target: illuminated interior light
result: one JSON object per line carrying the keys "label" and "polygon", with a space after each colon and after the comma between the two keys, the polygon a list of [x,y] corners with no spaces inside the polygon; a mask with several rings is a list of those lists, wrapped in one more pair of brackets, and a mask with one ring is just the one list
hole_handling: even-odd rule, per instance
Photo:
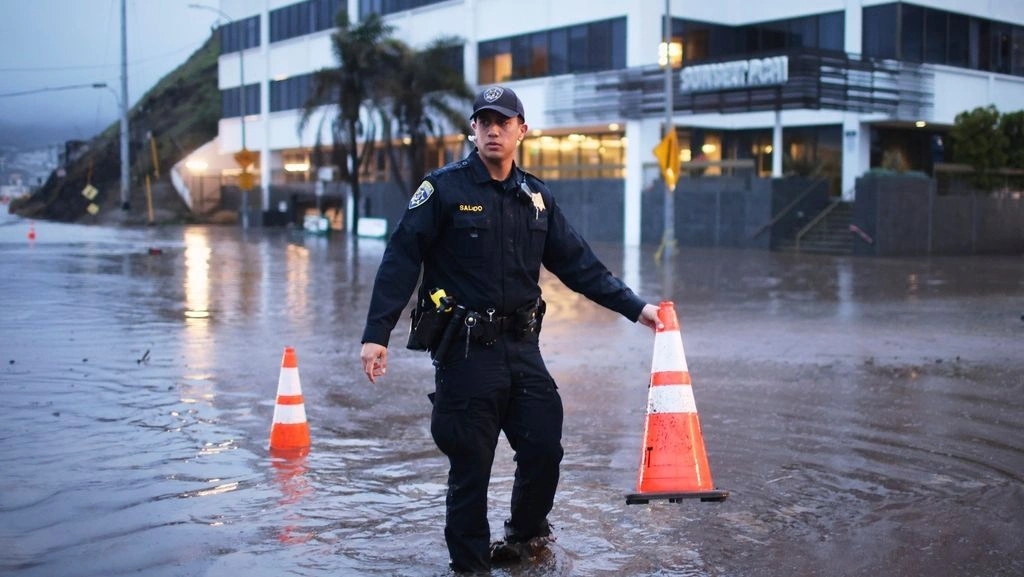
{"label": "illuminated interior light", "polygon": [[[671,64],[675,68],[681,65],[683,53],[682,44],[678,42],[671,42],[668,47],[668,60],[671,60]],[[660,42],[658,49],[658,62],[659,66],[666,66],[666,42]]]}
{"label": "illuminated interior light", "polygon": [[186,168],[190,171],[194,173],[201,173],[205,171],[208,167],[208,163],[204,160],[200,158],[191,158],[186,161]]}
{"label": "illuminated interior light", "polygon": [[285,163],[284,168],[285,172],[305,172],[309,170],[309,164],[304,162],[299,162],[295,163]]}

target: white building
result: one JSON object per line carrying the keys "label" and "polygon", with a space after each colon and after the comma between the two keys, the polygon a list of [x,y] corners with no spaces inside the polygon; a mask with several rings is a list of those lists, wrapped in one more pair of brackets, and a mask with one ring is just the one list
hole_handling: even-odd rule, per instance
{"label": "white building", "polygon": [[[830,175],[832,194],[852,201],[855,179],[870,168],[893,162],[929,173],[946,155],[943,137],[958,113],[991,103],[1003,112],[1024,109],[1024,0],[917,0],[909,3],[886,0],[776,0],[772,2],[670,0],[673,72],[671,117],[679,138],[683,174],[709,176],[745,171],[764,177],[815,171]],[[218,137],[222,154],[229,155],[241,149],[244,124],[247,149],[259,151],[260,206],[275,207],[271,185],[309,178],[309,150],[315,140],[316,121],[300,135],[296,129],[313,70],[335,66],[330,43],[334,11],[344,6],[355,20],[372,10],[380,12],[402,40],[417,48],[442,35],[458,35],[466,41],[461,55],[466,81],[475,87],[498,82],[511,86],[524,101],[531,132],[521,151],[520,165],[550,182],[565,178],[621,178],[625,243],[636,244],[640,238],[641,191],[658,176],[653,150],[666,122],[665,74],[658,63],[666,1],[646,0],[220,0],[219,9],[233,20],[223,26],[218,78],[224,102]],[[438,152],[438,164],[463,153],[457,140],[452,150]],[[240,86],[243,73],[246,86],[245,121],[240,123]]]}

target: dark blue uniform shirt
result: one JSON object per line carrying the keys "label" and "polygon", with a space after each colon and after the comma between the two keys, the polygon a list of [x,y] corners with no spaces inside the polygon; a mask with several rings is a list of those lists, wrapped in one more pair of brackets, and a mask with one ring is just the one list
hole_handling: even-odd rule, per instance
{"label": "dark blue uniform shirt", "polygon": [[[419,298],[427,299],[427,290],[441,287],[461,305],[482,313],[492,307],[500,317],[540,297],[539,272],[542,264],[571,289],[636,322],[645,303],[601,263],[584,239],[569,225],[544,182],[514,166],[509,179],[502,183],[492,179],[476,150],[465,159],[448,165],[429,174],[420,186],[391,237],[378,270],[362,340],[388,346],[390,334],[415,289],[422,267],[423,277]],[[539,194],[542,201],[534,199],[530,193]]]}

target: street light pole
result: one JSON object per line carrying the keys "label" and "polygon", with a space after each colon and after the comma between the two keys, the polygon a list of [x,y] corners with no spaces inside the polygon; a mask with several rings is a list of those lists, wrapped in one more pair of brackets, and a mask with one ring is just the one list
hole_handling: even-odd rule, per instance
{"label": "street light pole", "polygon": [[[671,34],[671,21],[670,0],[665,0],[664,30],[665,62],[664,84],[665,96],[665,137],[671,131],[675,130],[673,119],[673,98],[672,75],[671,46],[672,39]],[[666,190],[664,200],[664,223],[662,244],[663,254],[666,259],[673,255],[676,246],[675,223],[674,189],[666,184]],[[679,159],[675,157],[672,161],[674,170],[678,168]]]}
{"label": "street light pole", "polygon": [[[241,146],[243,152],[247,152],[246,139],[246,89],[244,73],[244,54],[246,47],[243,39],[243,44],[239,51],[239,55],[240,69],[239,73],[240,79],[239,96],[240,118]],[[244,186],[240,186],[242,194],[242,225],[244,229],[249,227],[248,189]],[[217,14],[223,18],[230,24],[234,22],[230,15],[218,8],[202,4],[189,4],[187,7],[211,11]],[[242,166],[243,175],[248,172],[248,166]]]}
{"label": "street light pole", "polygon": [[128,91],[127,66],[127,43],[126,20],[126,0],[121,0],[121,84],[120,119],[121,193],[121,210],[128,211],[130,207],[130,179],[129,170],[130,166],[129,147]]}

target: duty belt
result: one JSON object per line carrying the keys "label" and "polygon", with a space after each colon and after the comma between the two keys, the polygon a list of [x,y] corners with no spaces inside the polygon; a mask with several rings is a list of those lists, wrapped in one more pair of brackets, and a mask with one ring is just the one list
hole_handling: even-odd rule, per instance
{"label": "duty belt", "polygon": [[500,335],[513,332],[520,341],[539,334],[542,319],[546,307],[544,301],[539,298],[521,307],[509,315],[495,315],[495,309],[490,308],[483,312],[469,311],[465,320],[467,340],[473,340],[486,346],[492,346]]}

